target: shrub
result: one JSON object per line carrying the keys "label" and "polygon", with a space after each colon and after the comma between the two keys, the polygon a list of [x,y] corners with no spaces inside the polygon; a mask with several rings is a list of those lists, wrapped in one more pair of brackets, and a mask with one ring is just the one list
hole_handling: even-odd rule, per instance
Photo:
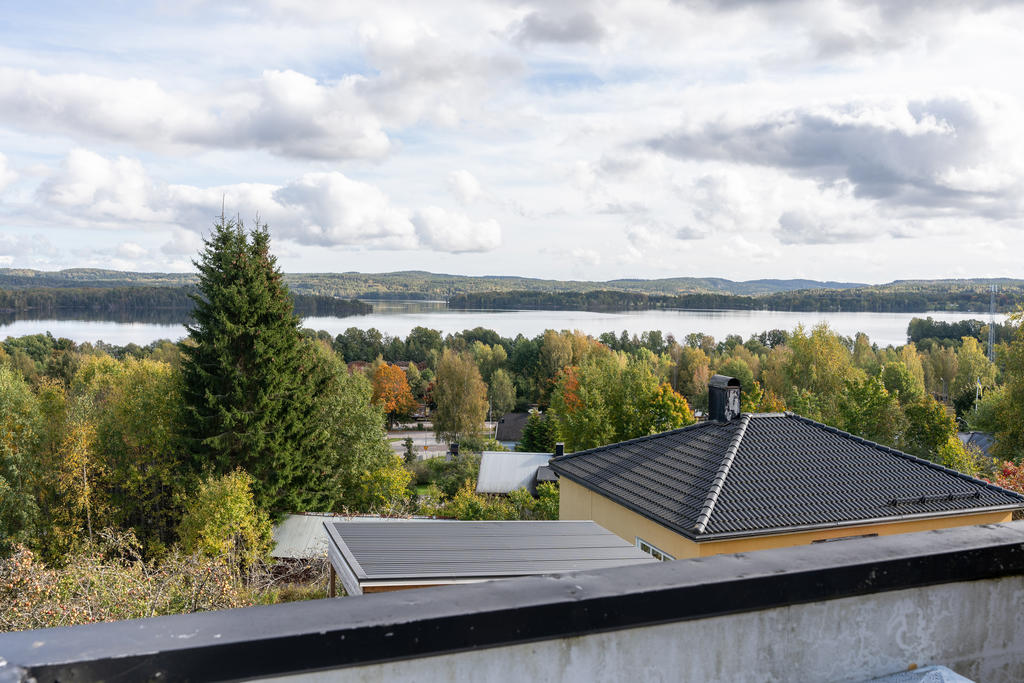
{"label": "shrub", "polygon": [[200,484],[198,494],[190,502],[179,528],[180,542],[185,553],[200,553],[225,562],[236,571],[248,569],[267,557],[272,546],[272,532],[269,518],[254,504],[251,476],[240,469],[220,477],[208,479]]}

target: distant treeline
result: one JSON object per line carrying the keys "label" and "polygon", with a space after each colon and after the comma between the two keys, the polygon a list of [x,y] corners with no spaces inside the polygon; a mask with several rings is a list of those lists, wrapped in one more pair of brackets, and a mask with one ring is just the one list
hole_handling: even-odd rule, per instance
{"label": "distant treeline", "polygon": [[[455,295],[449,298],[449,307],[460,309],[582,310],[599,312],[614,311],[670,309],[713,309],[836,312],[889,312],[908,313],[938,310],[965,311],[986,310],[989,304],[989,292],[970,289],[951,291],[935,288],[924,288],[917,291],[909,289],[860,288],[849,290],[802,290],[776,293],[757,297],[711,293],[702,293],[668,296],[604,290],[589,292],[487,292]],[[997,309],[1003,311],[1012,309],[1024,299],[1024,292],[1003,290],[997,294]]]}
{"label": "distant treeline", "polygon": [[[969,319],[951,322],[937,321],[930,317],[922,319],[914,317],[909,324],[907,333],[908,341],[919,345],[926,340],[936,340],[940,342],[952,342],[958,344],[963,337],[972,337],[986,344],[988,340],[988,323],[975,319]],[[1007,343],[1012,342],[1017,328],[1007,323],[995,323],[993,329],[994,343]]]}
{"label": "distant treeline", "polygon": [[[60,313],[101,314],[105,317],[124,315],[130,313],[160,311],[180,313],[184,319],[195,305],[190,297],[195,288],[166,286],[127,286],[123,287],[83,287],[0,289],[0,313],[16,314],[45,315]],[[318,295],[293,294],[295,313],[301,316],[345,316],[371,313],[372,306],[363,302]]]}

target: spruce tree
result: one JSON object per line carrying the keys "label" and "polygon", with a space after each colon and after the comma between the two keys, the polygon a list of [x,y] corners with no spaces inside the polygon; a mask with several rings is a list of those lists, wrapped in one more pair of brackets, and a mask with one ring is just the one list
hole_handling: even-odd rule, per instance
{"label": "spruce tree", "polygon": [[182,344],[186,438],[196,473],[222,475],[241,467],[253,477],[253,491],[258,506],[273,513],[300,510],[305,493],[291,483],[308,480],[308,469],[314,468],[325,430],[315,423],[316,407],[311,355],[299,335],[299,320],[293,312],[292,299],[269,250],[269,231],[259,224],[249,234],[241,222],[220,217],[195,264],[199,274],[192,325],[187,326],[188,339]]}

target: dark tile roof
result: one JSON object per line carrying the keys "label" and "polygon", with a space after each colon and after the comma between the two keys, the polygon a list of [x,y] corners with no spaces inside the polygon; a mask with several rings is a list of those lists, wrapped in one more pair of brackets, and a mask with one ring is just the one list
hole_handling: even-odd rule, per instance
{"label": "dark tile roof", "polygon": [[701,540],[847,525],[867,522],[944,515],[981,510],[1024,508],[1024,496],[790,413],[745,414],[727,423],[708,421],[677,430],[553,458],[550,465],[555,472],[690,538]]}
{"label": "dark tile roof", "polygon": [[517,442],[521,440],[525,426],[530,413],[507,413],[500,419],[496,429],[496,440],[501,441],[506,441]]}

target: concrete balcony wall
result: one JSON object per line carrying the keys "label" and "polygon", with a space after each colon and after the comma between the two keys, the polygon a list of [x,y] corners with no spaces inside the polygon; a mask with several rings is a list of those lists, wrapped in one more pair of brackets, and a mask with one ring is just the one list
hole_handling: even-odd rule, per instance
{"label": "concrete balcony wall", "polygon": [[986,581],[975,581],[884,593],[589,635],[329,671],[273,680],[369,683],[399,681],[731,681],[804,681],[859,682],[915,667],[941,664],[977,682],[1024,681],[1024,579],[1016,577]]}
{"label": "concrete balcony wall", "polygon": [[327,680],[648,681],[860,681],[918,666],[942,664],[978,682],[1024,681],[1024,521],[835,542],[589,572],[484,583],[0,635],[0,682],[75,680]]}

